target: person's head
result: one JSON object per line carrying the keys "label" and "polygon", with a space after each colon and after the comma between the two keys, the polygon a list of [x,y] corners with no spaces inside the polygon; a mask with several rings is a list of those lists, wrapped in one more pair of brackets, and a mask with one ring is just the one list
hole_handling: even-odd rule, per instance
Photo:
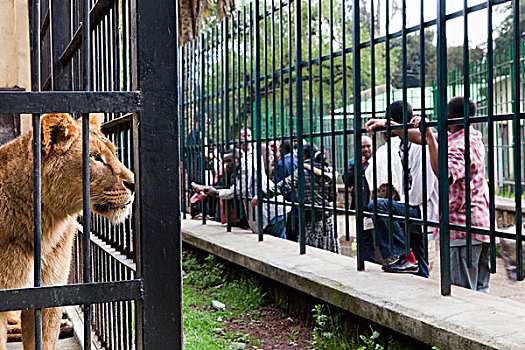
{"label": "person's head", "polygon": [[[458,96],[451,99],[448,104],[448,119],[464,118],[464,100],[465,100],[463,96]],[[469,98],[469,116],[474,116],[476,113],[476,104]],[[449,125],[448,130],[453,133],[459,130],[464,126],[460,125]]]}
{"label": "person's head", "polygon": [[284,155],[291,153],[291,143],[289,139],[285,139],[283,143],[283,149]]}
{"label": "person's head", "polygon": [[[241,127],[240,134],[240,141],[241,149],[246,152],[246,149],[249,150],[251,149],[251,145],[252,135],[251,129]],[[247,141],[246,143],[245,145],[245,141]]]}
{"label": "person's head", "polygon": [[233,173],[234,169],[234,164],[237,169],[238,169],[240,165],[239,156],[239,152],[235,152],[234,156],[234,151],[230,149],[226,151],[223,158],[225,166],[226,169],[228,173]]}
{"label": "person's head", "polygon": [[[317,163],[322,164],[323,160],[323,155],[316,145],[308,143],[304,145],[303,144],[304,160],[313,160],[313,162]],[[329,167],[328,158],[325,154],[324,161],[324,165]]]}
{"label": "person's head", "polygon": [[[392,102],[388,108],[390,112],[391,120],[399,124],[403,124],[403,101],[400,100]],[[407,120],[409,121],[412,119],[413,115],[413,110],[410,104],[407,101],[406,105],[407,113]]]}
{"label": "person's head", "polygon": [[362,145],[362,154],[367,160],[371,158],[372,152],[372,139],[368,136],[364,135],[361,137]]}
{"label": "person's head", "polygon": [[241,141],[243,141],[248,140],[246,141],[252,140],[252,134],[251,129],[247,128],[241,127],[240,133],[240,137]]}

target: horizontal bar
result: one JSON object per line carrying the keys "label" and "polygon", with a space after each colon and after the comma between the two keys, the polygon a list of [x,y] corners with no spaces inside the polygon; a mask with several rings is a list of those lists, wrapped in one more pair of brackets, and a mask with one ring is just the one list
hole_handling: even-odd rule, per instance
{"label": "horizontal bar", "polygon": [[[95,245],[107,254],[123,265],[135,272],[136,272],[136,265],[134,261],[127,258],[124,254],[112,247],[99,236],[97,232],[91,231],[91,237],[90,242]],[[83,225],[77,224],[78,228],[79,234],[83,234]]]}
{"label": "horizontal bar", "polygon": [[81,45],[82,37],[82,25],[81,23],[79,27],[76,31],[73,36],[73,37],[64,50],[64,51],[59,58],[59,62],[65,65],[69,62],[76,52]]}
{"label": "horizontal bar", "polygon": [[[98,0],[93,7],[90,12],[90,23],[91,31],[95,30],[99,23],[101,22],[105,15],[109,15],[109,11],[113,6],[115,0]],[[81,22],[80,24],[68,45],[58,60],[63,64],[67,64],[78,50],[82,47],[82,38],[83,26]]]}
{"label": "horizontal bar", "polygon": [[114,119],[102,124],[101,126],[102,130],[107,131],[117,129],[124,126],[130,129],[132,124],[132,118],[133,114],[131,113],[127,113],[121,117],[117,118]]}
{"label": "horizontal bar", "polygon": [[93,283],[43,287],[6,290],[0,290],[0,312],[12,310],[21,310],[45,308],[72,305],[83,305],[97,303],[103,303],[116,301],[137,300],[142,299],[143,289],[142,284],[142,280],[130,280],[128,281]]}
{"label": "horizontal bar", "polygon": [[140,93],[135,91],[131,92],[84,92],[76,91],[74,92],[0,92],[0,113],[51,113],[55,112],[74,113],[107,112],[107,113],[122,112],[138,112],[140,109]]}

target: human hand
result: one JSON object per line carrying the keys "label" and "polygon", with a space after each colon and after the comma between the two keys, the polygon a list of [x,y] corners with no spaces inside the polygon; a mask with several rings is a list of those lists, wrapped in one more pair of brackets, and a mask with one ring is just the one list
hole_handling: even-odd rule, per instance
{"label": "human hand", "polygon": [[[420,124],[421,126],[422,118],[419,116],[415,116],[417,117],[413,117],[411,121],[409,122],[414,124],[414,128],[416,129],[420,129]],[[426,127],[426,131],[425,129],[427,135],[432,135],[432,132],[430,127]]]}
{"label": "human hand", "polygon": [[370,134],[374,134],[375,133],[374,129],[377,129],[385,126],[387,122],[387,120],[385,119],[371,119],[365,124],[365,128]]}
{"label": "human hand", "polygon": [[257,207],[258,201],[258,200],[257,196],[256,196],[252,198],[251,203],[252,207],[255,207],[253,208]]}
{"label": "human hand", "polygon": [[199,193],[202,191],[204,191],[205,187],[205,186],[200,185],[193,182],[192,181],[191,185],[194,192]]}

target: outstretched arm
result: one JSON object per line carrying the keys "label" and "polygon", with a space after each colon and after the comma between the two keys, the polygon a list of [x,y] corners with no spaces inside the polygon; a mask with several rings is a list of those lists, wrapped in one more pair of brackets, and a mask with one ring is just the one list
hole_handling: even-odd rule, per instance
{"label": "outstretched arm", "polygon": [[[366,130],[371,134],[374,134],[376,129],[386,127],[387,121],[386,119],[370,119],[365,125]],[[411,128],[407,129],[408,141],[418,144],[421,144],[421,135],[418,129]],[[392,133],[400,137],[403,137],[403,131],[401,128],[396,130],[392,130]],[[391,126],[397,125],[401,125],[395,121],[391,120]]]}
{"label": "outstretched arm", "polygon": [[[427,127],[425,131],[426,133],[426,141],[429,147],[429,155],[432,169],[435,175],[438,176],[438,145],[437,141],[432,132],[430,127]],[[419,127],[421,122],[421,117],[414,117],[411,122],[414,123],[415,129],[416,131]],[[450,169],[447,176],[450,177]]]}

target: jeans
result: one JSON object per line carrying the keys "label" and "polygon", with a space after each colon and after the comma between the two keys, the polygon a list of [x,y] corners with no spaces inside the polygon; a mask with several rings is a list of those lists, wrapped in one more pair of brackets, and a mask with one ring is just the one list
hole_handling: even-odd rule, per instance
{"label": "jeans", "polygon": [[282,238],[285,239],[287,238],[286,233],[286,214],[285,214],[272,219],[269,223],[264,230],[264,233],[272,235],[276,237]]}
{"label": "jeans", "polygon": [[[405,248],[406,242],[404,232],[399,222],[392,222],[392,227],[393,249],[391,252],[389,243],[388,220],[379,220],[373,224],[377,233],[377,243],[382,259],[388,259],[400,255],[405,254]],[[419,269],[418,275],[425,277],[429,277],[428,262],[424,257],[424,234],[411,232],[410,237],[411,248],[414,255],[418,261]],[[364,234],[364,260],[375,262],[374,245],[374,230],[367,230],[363,232]],[[392,201],[392,211],[393,215],[405,216],[405,204],[397,201]],[[388,214],[388,199],[382,198],[378,198],[377,203],[377,213]],[[421,214],[418,206],[409,206],[408,215],[413,218],[420,218]],[[368,210],[374,212],[374,203],[372,200],[368,206]]]}

